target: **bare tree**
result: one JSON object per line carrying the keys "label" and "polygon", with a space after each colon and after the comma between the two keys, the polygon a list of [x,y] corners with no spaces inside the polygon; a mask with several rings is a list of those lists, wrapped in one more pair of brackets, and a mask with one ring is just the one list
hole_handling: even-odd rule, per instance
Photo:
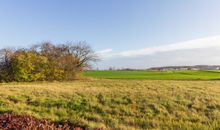
{"label": "bare tree", "polygon": [[98,56],[86,42],[80,42],[76,44],[68,44],[69,46],[69,52],[77,58],[79,59],[79,64],[77,65],[78,67],[89,68],[91,67],[91,64],[89,63],[93,62],[97,62],[99,60]]}
{"label": "bare tree", "polygon": [[11,75],[13,75],[13,70],[11,62],[12,56],[13,58],[14,51],[13,49],[5,48],[6,49],[1,49],[0,52],[0,79],[2,80],[9,81],[13,80]]}
{"label": "bare tree", "polygon": [[0,52],[0,62],[3,63],[8,63],[14,52],[13,49],[5,48],[7,49],[1,49]]}

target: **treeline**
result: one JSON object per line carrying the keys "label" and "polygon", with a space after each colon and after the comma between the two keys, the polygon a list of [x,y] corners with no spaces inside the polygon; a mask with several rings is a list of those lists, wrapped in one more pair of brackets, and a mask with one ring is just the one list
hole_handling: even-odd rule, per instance
{"label": "treeline", "polygon": [[49,42],[45,42],[40,44],[31,46],[30,48],[12,49],[5,48],[0,50],[0,82],[8,82],[15,81],[22,82],[41,81],[45,81],[60,80],[58,81],[67,80],[72,80],[76,78],[86,68],[90,67],[90,63],[98,60],[97,56],[89,45],[84,42],[80,42],[75,44],[73,43],[67,43],[63,44],[55,45]]}

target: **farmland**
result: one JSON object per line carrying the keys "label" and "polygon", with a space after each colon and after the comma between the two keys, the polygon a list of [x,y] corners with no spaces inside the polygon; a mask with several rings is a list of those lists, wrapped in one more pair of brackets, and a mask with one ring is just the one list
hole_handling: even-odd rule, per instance
{"label": "farmland", "polygon": [[179,129],[197,129],[201,130],[214,129],[220,129],[220,81],[215,80],[211,81],[199,81],[151,80],[123,80],[95,79],[93,80],[81,80],[70,82],[46,82],[24,83],[2,83],[0,86],[0,113],[12,113],[20,115],[31,115],[39,119],[48,119],[57,122],[63,122],[68,121],[75,126],[79,126],[88,129],[95,129],[99,128],[108,129]]}
{"label": "farmland", "polygon": [[85,77],[86,76],[95,78],[100,79],[141,79],[160,80],[173,80],[177,79],[184,80],[209,80],[220,79],[220,71],[208,71],[202,70],[196,71],[190,70],[186,70],[184,71],[88,71],[84,72]]}

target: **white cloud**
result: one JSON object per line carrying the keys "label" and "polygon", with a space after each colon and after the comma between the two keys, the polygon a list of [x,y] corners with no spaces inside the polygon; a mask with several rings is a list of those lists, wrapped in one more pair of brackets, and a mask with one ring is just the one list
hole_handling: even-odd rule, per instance
{"label": "white cloud", "polygon": [[113,52],[113,50],[112,49],[108,49],[97,52],[99,54],[104,58],[127,58],[143,56],[155,54],[159,53],[176,51],[185,50],[199,49],[212,48],[220,48],[220,36],[212,36],[214,37],[209,37],[192,40],[171,44],[158,46],[141,49],[137,50],[133,50],[118,52]]}
{"label": "white cloud", "polygon": [[104,49],[106,50],[97,51],[96,53],[99,57],[103,58],[110,57],[108,55],[114,50],[110,49]]}
{"label": "white cloud", "polygon": [[103,54],[108,53],[114,51],[111,49],[107,49],[99,51],[95,52],[98,54]]}

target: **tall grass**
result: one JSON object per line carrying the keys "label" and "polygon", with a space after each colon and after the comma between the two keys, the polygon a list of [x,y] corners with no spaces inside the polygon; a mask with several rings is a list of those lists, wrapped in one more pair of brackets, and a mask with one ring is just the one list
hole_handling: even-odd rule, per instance
{"label": "tall grass", "polygon": [[103,128],[106,129],[164,129],[194,129],[203,130],[211,129],[215,130],[220,129],[220,81],[181,81],[143,80],[93,80],[89,81],[62,82],[46,83],[18,83],[0,84],[0,113],[11,113],[32,115],[40,119],[44,118],[59,122],[69,121],[74,125],[89,129]]}

